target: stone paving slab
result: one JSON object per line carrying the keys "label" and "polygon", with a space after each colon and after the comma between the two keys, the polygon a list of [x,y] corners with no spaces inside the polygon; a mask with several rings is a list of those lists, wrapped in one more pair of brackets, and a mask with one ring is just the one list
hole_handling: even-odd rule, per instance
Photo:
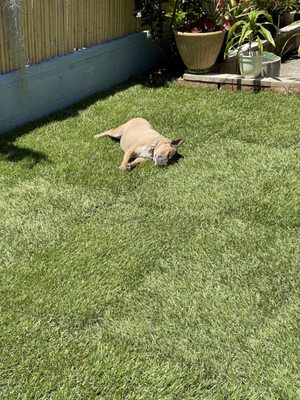
{"label": "stone paving slab", "polygon": [[282,92],[286,92],[292,94],[300,94],[300,78],[293,77],[273,78],[256,78],[254,79],[244,78],[240,75],[234,74],[219,74],[215,73],[201,74],[195,74],[185,73],[181,79],[180,77],[177,81],[180,85],[196,87],[210,87],[220,89],[245,90],[251,90],[257,92],[261,91]]}
{"label": "stone paving slab", "polygon": [[288,60],[284,62],[282,62],[281,67],[280,77],[283,78],[295,78],[300,80],[300,57],[297,59]]}

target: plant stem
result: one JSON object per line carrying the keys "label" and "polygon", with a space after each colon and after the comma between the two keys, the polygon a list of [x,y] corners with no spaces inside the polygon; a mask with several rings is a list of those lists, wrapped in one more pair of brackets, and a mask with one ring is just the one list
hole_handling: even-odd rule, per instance
{"label": "plant stem", "polygon": [[173,11],[170,25],[170,31],[172,30],[176,15],[176,12],[180,2],[181,4],[182,2],[182,0],[176,0]]}

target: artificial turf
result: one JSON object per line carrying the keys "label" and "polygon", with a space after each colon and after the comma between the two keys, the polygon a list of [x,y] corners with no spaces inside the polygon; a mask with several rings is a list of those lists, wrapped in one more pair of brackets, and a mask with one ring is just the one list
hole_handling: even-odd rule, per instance
{"label": "artificial turf", "polygon": [[[281,95],[188,89],[169,82],[161,87],[152,87],[136,81],[87,100],[73,107],[0,137],[0,305],[0,399],[105,399],[109,400],[238,399],[299,399],[300,393],[300,156],[299,97]],[[165,136],[185,139],[180,162],[161,170],[149,162],[128,173],[117,170],[123,156],[118,144],[107,138],[95,142],[92,134],[110,129],[137,115],[146,118]]]}

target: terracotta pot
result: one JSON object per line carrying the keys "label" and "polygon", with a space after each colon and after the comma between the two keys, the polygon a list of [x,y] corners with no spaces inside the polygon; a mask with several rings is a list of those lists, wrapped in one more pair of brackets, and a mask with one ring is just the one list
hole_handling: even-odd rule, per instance
{"label": "terracotta pot", "polygon": [[175,31],[174,32],[176,43],[179,53],[186,67],[192,72],[207,72],[215,63],[221,49],[226,31],[220,31],[205,33],[190,33]]}

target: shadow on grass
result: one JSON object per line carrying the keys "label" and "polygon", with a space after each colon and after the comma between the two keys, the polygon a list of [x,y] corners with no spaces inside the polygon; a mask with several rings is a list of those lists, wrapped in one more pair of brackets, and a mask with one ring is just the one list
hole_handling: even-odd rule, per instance
{"label": "shadow on grass", "polygon": [[5,159],[11,162],[17,162],[26,159],[31,159],[34,165],[40,162],[47,160],[47,155],[29,148],[22,147],[15,143],[19,137],[25,136],[34,130],[51,123],[64,120],[78,116],[80,111],[84,110],[98,101],[103,100],[135,85],[140,85],[153,88],[160,88],[168,85],[169,82],[174,78],[167,71],[162,68],[158,68],[143,75],[137,76],[115,87],[92,95],[62,110],[50,114],[36,121],[31,122],[19,128],[16,128],[6,133],[0,134],[0,158]]}
{"label": "shadow on grass", "polygon": [[[80,111],[86,109],[97,101],[102,100],[117,93],[118,91],[125,90],[134,84],[131,80],[114,88],[90,96],[62,110],[50,114],[38,120],[28,123],[21,127],[12,130],[2,134],[0,134],[0,159],[4,159],[13,162],[18,162],[27,159],[31,161],[33,165],[35,165],[40,162],[47,160],[47,155],[32,149],[20,146],[16,143],[17,139],[31,133],[34,130],[52,123],[72,118],[78,116]],[[135,85],[138,82],[134,82]]]}
{"label": "shadow on grass", "polygon": [[21,161],[25,159],[29,159],[32,163],[34,165],[38,163],[47,159],[46,155],[44,153],[33,150],[29,148],[22,147],[16,144],[15,142],[19,136],[23,135],[17,131],[19,130],[15,130],[7,133],[0,136],[0,159],[4,159],[12,162],[16,162]]}
{"label": "shadow on grass", "polygon": [[144,75],[140,77],[140,84],[146,87],[153,88],[160,88],[168,85],[172,81],[182,76],[186,68],[180,58],[176,58],[172,60],[172,62],[165,65],[162,65],[156,68]]}

